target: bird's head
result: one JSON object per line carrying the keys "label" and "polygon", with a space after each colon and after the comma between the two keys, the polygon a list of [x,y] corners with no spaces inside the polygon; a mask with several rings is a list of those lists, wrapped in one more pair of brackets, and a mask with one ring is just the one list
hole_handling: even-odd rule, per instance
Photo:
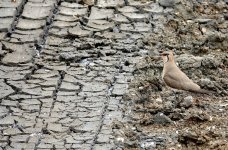
{"label": "bird's head", "polygon": [[174,54],[174,50],[170,50],[172,51],[167,52],[169,51],[165,51],[161,53],[160,52],[160,56],[162,57],[164,63],[170,62],[174,62],[174,56],[173,52]]}

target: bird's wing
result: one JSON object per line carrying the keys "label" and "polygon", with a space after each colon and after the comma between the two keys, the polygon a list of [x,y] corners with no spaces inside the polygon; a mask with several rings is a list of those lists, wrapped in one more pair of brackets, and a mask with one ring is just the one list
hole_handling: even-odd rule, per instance
{"label": "bird's wing", "polygon": [[171,73],[166,73],[163,77],[164,82],[169,86],[173,88],[180,89],[182,89],[182,85],[181,84],[180,85],[181,81],[175,74]]}
{"label": "bird's wing", "polygon": [[179,71],[172,72],[168,72],[164,75],[163,79],[167,85],[173,88],[189,91],[198,92],[200,90],[200,86],[199,86],[190,79],[188,78],[186,74],[179,70]]}
{"label": "bird's wing", "polygon": [[180,68],[175,68],[175,71],[170,71],[165,74],[163,78],[163,79],[167,85],[173,88],[185,90],[188,90],[189,87],[187,87],[191,85],[194,84],[193,81],[188,78],[185,73],[184,73],[180,70],[178,69]]}

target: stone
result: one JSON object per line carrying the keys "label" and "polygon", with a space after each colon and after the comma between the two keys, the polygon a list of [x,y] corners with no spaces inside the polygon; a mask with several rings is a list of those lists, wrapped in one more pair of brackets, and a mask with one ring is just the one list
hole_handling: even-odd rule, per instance
{"label": "stone", "polygon": [[[66,28],[61,28],[63,29],[57,28],[52,28],[49,30],[49,34],[53,36],[54,35],[59,37],[63,37],[68,35],[68,29]],[[52,50],[51,49],[49,54],[52,55],[54,54],[54,51]],[[45,53],[48,52],[46,50],[48,49],[42,51]]]}
{"label": "stone", "polygon": [[39,86],[40,85],[32,84],[28,84],[24,81],[8,81],[7,83],[14,86],[15,87],[19,89],[24,88],[34,88]]}
{"label": "stone", "polygon": [[142,32],[148,32],[152,31],[152,27],[151,24],[147,24],[142,22],[143,23],[139,22],[138,23],[134,23],[134,30],[131,31]]}
{"label": "stone", "polygon": [[122,13],[129,13],[138,12],[138,9],[134,7],[130,6],[126,6],[122,7],[116,9]]}
{"label": "stone", "polygon": [[2,59],[2,63],[7,64],[16,64],[27,63],[31,61],[32,59],[32,55],[29,54],[25,51],[18,51],[11,53],[7,53],[7,55]]}
{"label": "stone", "polygon": [[114,14],[114,10],[112,9],[100,9],[96,7],[92,7],[90,17],[89,15],[89,19],[104,19],[113,18]]}
{"label": "stone", "polygon": [[[105,31],[104,33],[100,34],[101,33],[97,33],[94,35],[101,37],[109,39],[122,39],[127,38],[126,34],[122,33],[116,33]],[[115,50],[107,49],[109,50],[105,50],[101,51],[104,52],[106,54],[113,54],[113,56],[116,52],[116,50]]]}
{"label": "stone", "polygon": [[15,135],[17,136],[12,136],[10,139],[10,141],[15,142],[26,142],[29,137],[29,135]]}
{"label": "stone", "polygon": [[53,28],[61,28],[59,29],[64,28],[62,29],[69,27],[73,27],[77,25],[77,22],[71,22],[59,21],[55,21],[53,24]]}
{"label": "stone", "polygon": [[[6,23],[2,24],[4,23],[0,24],[0,31],[3,32],[1,31],[6,32],[10,30],[10,24],[4,24]],[[4,37],[5,37],[5,36],[4,35]],[[3,39],[3,38],[2,37],[2,39]]]}
{"label": "stone", "polygon": [[104,143],[100,144],[95,144],[94,146],[94,150],[98,150],[111,149],[115,149],[115,148],[114,144],[111,144],[108,142],[106,143],[102,144]]}
{"label": "stone", "polygon": [[134,29],[133,25],[131,24],[121,24],[120,26],[120,30],[125,31],[133,31]]}
{"label": "stone", "polygon": [[15,18],[1,18],[0,21],[0,31],[7,31],[10,29],[12,22],[13,24],[14,19]]}
{"label": "stone", "polygon": [[50,79],[44,82],[38,84],[41,85],[43,87],[57,87],[58,81],[59,80],[52,80]]}
{"label": "stone", "polygon": [[67,91],[73,91],[81,89],[80,88],[80,86],[78,85],[72,84],[74,83],[63,82],[61,86],[60,85],[60,90]]}
{"label": "stone", "polygon": [[83,0],[84,3],[90,6],[93,6],[95,4],[95,0]]}
{"label": "stone", "polygon": [[61,124],[52,123],[48,123],[48,125],[47,129],[55,132],[63,132],[67,130],[63,128]]}
{"label": "stone", "polygon": [[[2,32],[1,30],[0,35],[0,40],[6,39],[5,38],[7,34],[6,32]],[[5,28],[5,31],[7,27],[8,30],[8,25],[6,28],[6,25],[4,25],[5,27],[3,27],[3,31]],[[0,28],[1,28],[1,27],[0,26]]]}
{"label": "stone", "polygon": [[97,6],[100,7],[113,7],[122,6],[126,3],[125,2],[124,0],[97,0]]}
{"label": "stone", "polygon": [[199,19],[196,19],[194,20],[200,23],[203,24],[213,21],[213,19],[201,18],[197,18]]}
{"label": "stone", "polygon": [[84,8],[87,6],[77,3],[73,3],[63,2],[62,1],[61,6],[72,8]]}
{"label": "stone", "polygon": [[64,7],[60,7],[60,9],[59,13],[63,15],[72,16],[77,16],[75,17],[85,15],[87,12],[87,8],[80,8],[82,9],[78,8],[73,8],[75,9]]}
{"label": "stone", "polygon": [[97,92],[107,90],[108,86],[104,84],[102,84],[98,82],[92,82],[90,83],[86,83],[84,84],[82,89],[83,89],[84,92],[88,92],[86,91],[93,92]]}
{"label": "stone", "polygon": [[[9,116],[9,115],[5,117],[0,120],[0,125],[10,125],[14,124],[15,121],[13,120],[19,120],[18,116]],[[2,111],[6,110],[4,111],[7,112],[9,111],[6,109],[3,109],[3,107],[1,107],[1,111]]]}
{"label": "stone", "polygon": [[195,56],[183,54],[184,55],[180,55],[180,57],[176,59],[179,64],[180,68],[185,69],[196,68],[200,67],[202,63],[202,59],[204,58],[196,56]]}
{"label": "stone", "polygon": [[156,141],[152,139],[147,139],[143,141],[140,143],[140,146],[144,149],[155,149],[156,147]]}
{"label": "stone", "polygon": [[21,103],[20,106],[22,107],[20,108],[26,111],[33,112],[39,112],[40,108],[40,105],[33,105]]}
{"label": "stone", "polygon": [[23,92],[30,95],[41,95],[42,94],[42,90],[41,87],[36,87],[38,88],[30,89],[24,89],[23,87],[22,92]]}
{"label": "stone", "polygon": [[1,103],[2,106],[11,106],[15,107],[18,106],[19,103],[17,101],[5,100],[3,99]]}
{"label": "stone", "polygon": [[194,13],[193,12],[193,11],[188,10],[190,9],[186,9],[186,6],[182,5],[175,5],[175,11],[177,11],[182,18],[183,16],[183,19],[188,20],[193,20],[195,17]]}
{"label": "stone", "polygon": [[149,14],[145,13],[146,14],[132,13],[124,13],[122,14],[130,19],[135,20],[140,20],[149,19]]}
{"label": "stone", "polygon": [[[24,7],[24,9],[22,15],[24,17],[30,19],[43,19],[47,18],[50,14],[52,9],[51,7],[44,7],[34,6],[30,3],[27,3]],[[32,12],[34,13],[31,13]]]}
{"label": "stone", "polygon": [[164,9],[162,9],[164,8],[158,5],[160,4],[156,3],[153,3],[143,9],[146,10],[144,11],[155,13],[162,13]]}
{"label": "stone", "polygon": [[166,7],[174,7],[175,5],[176,4],[180,2],[180,0],[160,0],[158,1],[161,6]]}
{"label": "stone", "polygon": [[124,95],[127,91],[128,85],[126,84],[115,84],[113,88],[112,94],[114,95],[118,95],[119,96]]}
{"label": "stone", "polygon": [[214,56],[210,55],[208,56],[203,58],[201,63],[203,67],[210,68],[216,68],[223,62],[221,62],[214,58]]}
{"label": "stone", "polygon": [[12,142],[11,145],[12,148],[19,149],[35,149],[36,145],[35,143],[26,143],[16,142]]}
{"label": "stone", "polygon": [[212,82],[214,81],[212,81],[208,78],[202,78],[202,80],[201,78],[199,82],[202,87],[207,87],[213,89],[211,88],[215,88],[215,84]]}
{"label": "stone", "polygon": [[115,14],[113,18],[111,19],[117,22],[123,23],[127,23],[130,21],[126,18],[128,17],[126,17],[121,14]]}
{"label": "stone", "polygon": [[39,28],[41,29],[26,30],[22,30],[16,29],[14,32],[17,34],[28,35],[33,34],[31,35],[36,35],[37,37],[43,33],[43,29]]}
{"label": "stone", "polygon": [[[76,55],[72,52],[62,52],[61,54],[60,52],[59,58],[62,62],[63,60],[66,61],[75,61],[76,59]],[[79,59],[80,59],[80,58],[79,57]]]}
{"label": "stone", "polygon": [[41,28],[45,25],[46,21],[44,20],[35,20],[23,19],[19,19],[18,23],[16,27],[19,29],[26,30],[36,29]]}
{"label": "stone", "polygon": [[54,77],[59,78],[59,73],[57,71],[53,71],[46,69],[48,70],[39,69],[41,70],[36,70],[35,74],[32,75],[33,78],[43,79],[52,78]]}
{"label": "stone", "polygon": [[42,7],[50,7],[58,4],[56,2],[55,0],[29,0],[29,5],[33,6]]}
{"label": "stone", "polygon": [[110,141],[111,135],[101,134],[99,134],[97,140],[98,143],[108,143]]}
{"label": "stone", "polygon": [[3,17],[1,19],[4,17],[14,17],[16,14],[17,13],[16,8],[0,8],[0,17]]}
{"label": "stone", "polygon": [[[4,106],[0,106],[0,118],[1,118],[5,116],[9,113],[9,110]],[[4,119],[0,119],[0,122],[1,120],[0,125],[1,123],[2,122],[4,124],[6,124],[6,120],[4,120],[6,117]]]}
{"label": "stone", "polygon": [[37,146],[38,150],[39,148],[42,149],[52,149],[53,148],[53,144],[49,144],[42,142],[40,142]]}
{"label": "stone", "polygon": [[195,131],[189,130],[184,129],[181,133],[178,134],[178,141],[181,143],[189,143],[190,141],[195,143],[196,144],[203,144],[207,142],[208,142],[207,136],[206,136],[202,133],[196,133]]}
{"label": "stone", "polygon": [[58,96],[75,96],[76,95],[75,91],[59,91],[58,94]]}
{"label": "stone", "polygon": [[1,99],[15,92],[14,91],[9,85],[8,85],[3,81],[5,80],[0,80],[0,99]]}
{"label": "stone", "polygon": [[81,149],[85,150],[86,149],[90,149],[90,144],[72,144],[71,149]]}
{"label": "stone", "polygon": [[[128,4],[129,6],[133,6],[138,7],[147,5],[147,3],[142,3],[141,1],[129,0],[128,0]],[[149,2],[149,1],[148,0],[148,2]]]}
{"label": "stone", "polygon": [[69,22],[75,22],[79,20],[79,18],[75,16],[69,16],[58,14],[59,15],[55,16],[54,20],[62,21]]}
{"label": "stone", "polygon": [[18,44],[24,43],[28,43],[38,41],[40,37],[38,36],[40,35],[35,35],[31,34],[23,35],[14,33],[14,34],[11,35],[11,39],[10,42],[15,43],[20,43]]}
{"label": "stone", "polygon": [[25,81],[28,83],[34,84],[41,83],[44,81],[37,79],[32,79]]}
{"label": "stone", "polygon": [[183,107],[188,108],[192,106],[193,102],[193,97],[192,96],[188,96],[183,99],[183,102],[180,103],[180,106]]}
{"label": "stone", "polygon": [[2,131],[2,135],[8,136],[11,135],[16,135],[21,133],[18,129],[14,128],[7,128],[6,130]]}
{"label": "stone", "polygon": [[92,122],[85,122],[82,127],[81,126],[79,130],[83,131],[84,132],[94,132],[95,130],[93,129],[97,129],[99,126],[99,121],[94,122],[96,121]]}
{"label": "stone", "polygon": [[24,94],[15,94],[13,95],[8,96],[13,100],[24,99],[36,98],[35,97],[35,96],[28,95]]}
{"label": "stone", "polygon": [[80,142],[76,140],[71,136],[70,136],[66,138],[66,143],[78,143]]}
{"label": "stone", "polygon": [[9,8],[13,8],[20,7],[21,3],[22,5],[23,0],[16,0],[13,4],[12,1],[7,0],[3,0],[1,1],[0,2],[0,6],[2,7]]}
{"label": "stone", "polygon": [[68,82],[76,82],[74,83],[78,82],[78,79],[77,79],[70,75],[66,74],[63,80],[63,81]]}
{"label": "stone", "polygon": [[98,30],[98,31],[102,31],[107,30],[113,28],[115,24],[113,22],[109,22],[104,20],[89,20],[89,23],[88,21],[87,26]]}
{"label": "stone", "polygon": [[24,103],[22,104],[33,105],[40,105],[42,103],[38,100],[34,99],[30,100],[32,99],[28,100],[24,100],[19,103],[21,104]]}
{"label": "stone", "polygon": [[63,71],[67,70],[68,66],[61,64],[49,64],[51,65],[47,65],[46,67],[51,70]]}
{"label": "stone", "polygon": [[56,37],[54,36],[48,36],[46,43],[47,44],[51,46],[58,46],[69,41],[69,39]]}
{"label": "stone", "polygon": [[153,121],[155,124],[162,124],[163,125],[172,123],[172,120],[167,116],[162,113],[158,112],[160,113],[158,113],[154,116]]}
{"label": "stone", "polygon": [[26,70],[24,71],[19,72],[21,71],[13,71],[9,72],[11,71],[4,72],[0,70],[0,74],[2,79],[7,79],[16,80],[20,80],[24,79],[26,73],[28,73]]}
{"label": "stone", "polygon": [[92,32],[87,30],[83,30],[79,25],[77,25],[74,27],[69,29],[69,34],[75,36],[82,37],[89,36],[93,33]]}

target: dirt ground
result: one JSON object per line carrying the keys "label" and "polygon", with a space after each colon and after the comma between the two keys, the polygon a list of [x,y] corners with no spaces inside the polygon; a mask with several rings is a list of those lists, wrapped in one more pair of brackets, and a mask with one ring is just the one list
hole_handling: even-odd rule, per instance
{"label": "dirt ground", "polygon": [[[126,114],[124,122],[114,122],[114,129],[122,129],[116,133],[119,138],[120,147],[131,150],[144,149],[208,149],[228,149],[228,145],[227,141],[228,137],[228,98],[227,94],[228,86],[228,72],[227,68],[228,64],[228,36],[227,5],[222,1],[187,1],[183,0],[171,8],[175,10],[163,16],[165,18],[158,18],[165,20],[162,28],[157,32],[152,34],[144,40],[145,45],[149,45],[151,49],[149,56],[144,58],[136,65],[136,69],[134,73],[135,78],[131,83],[129,93],[125,95],[125,112]],[[215,91],[217,94],[197,94],[184,91],[178,91],[167,87],[161,79],[161,75],[163,64],[161,60],[158,56],[160,50],[165,50],[176,49],[175,58],[178,65],[191,79],[205,89]]]}

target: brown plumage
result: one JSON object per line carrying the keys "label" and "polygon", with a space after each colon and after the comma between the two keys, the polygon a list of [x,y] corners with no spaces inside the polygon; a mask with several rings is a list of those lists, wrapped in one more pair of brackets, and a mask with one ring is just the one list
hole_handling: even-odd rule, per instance
{"label": "brown plumage", "polygon": [[195,83],[190,79],[187,76],[187,75],[178,68],[174,60],[173,52],[171,51],[169,52],[164,52],[161,54],[163,59],[164,64],[163,69],[162,77],[165,83],[170,87],[177,89],[182,90],[199,93],[205,93],[207,94],[211,92],[200,88],[200,86]]}

